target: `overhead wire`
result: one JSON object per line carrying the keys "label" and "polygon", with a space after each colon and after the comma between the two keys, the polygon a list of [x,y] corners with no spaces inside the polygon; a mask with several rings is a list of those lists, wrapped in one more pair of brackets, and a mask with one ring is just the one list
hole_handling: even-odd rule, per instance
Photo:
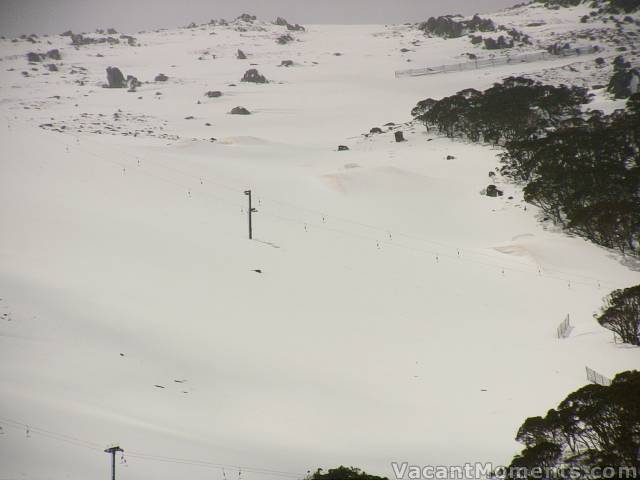
{"label": "overhead wire", "polygon": [[[321,211],[262,195],[257,195],[258,200],[261,204],[261,214],[286,221],[303,225],[306,230],[309,225],[325,230],[386,245],[445,258],[456,258],[463,261],[485,266],[504,271],[516,271],[591,286],[600,289],[604,284],[616,289],[617,284],[607,280],[602,280],[596,277],[567,272],[556,268],[531,264],[506,257],[499,257],[474,249],[463,249],[459,247],[423,237],[378,226],[364,222],[327,214]],[[298,218],[286,217],[282,215],[265,211],[266,204],[262,204],[262,199],[291,208],[312,213],[322,218],[324,223],[329,219],[372,230],[388,236],[399,237],[456,251],[456,255],[443,253],[439,250],[427,250],[400,244],[396,242],[330,227],[325,224],[322,225]],[[172,166],[168,166],[156,161],[154,165],[184,176],[200,183],[210,183],[231,192],[242,194],[244,189],[213,180],[208,176],[191,174]],[[77,139],[75,147],[97,159],[106,161],[124,168],[128,165],[105,157],[80,146],[80,136],[67,132],[61,134]],[[245,213],[245,207],[241,204],[226,198],[211,194],[208,190],[199,190],[197,194],[215,199],[239,209],[241,213]],[[189,187],[175,181],[136,168],[138,174],[149,176],[183,189]],[[470,258],[471,254],[497,261],[499,263],[489,263]],[[136,155],[123,151],[122,155],[138,161],[142,158],[149,161],[146,157]],[[121,151],[121,147],[110,145],[110,147]],[[574,280],[581,279],[589,281]]]}
{"label": "overhead wire", "polygon": [[[144,453],[135,451],[131,451],[127,449],[125,452],[127,458],[133,458],[146,461],[153,461],[157,462],[196,466],[221,470],[225,469],[233,471],[240,471],[283,478],[296,479],[302,479],[306,474],[266,468],[257,467],[214,462],[208,460],[188,459]],[[102,453],[104,453],[105,447],[95,442],[84,440],[77,437],[43,428],[34,426],[30,423],[26,423],[4,417],[0,417],[0,423],[14,429],[23,430],[31,434],[35,434],[48,439],[62,442]]]}

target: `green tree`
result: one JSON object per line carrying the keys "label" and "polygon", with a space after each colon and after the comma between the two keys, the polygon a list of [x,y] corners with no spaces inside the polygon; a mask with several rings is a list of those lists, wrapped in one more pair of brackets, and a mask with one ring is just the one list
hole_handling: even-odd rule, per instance
{"label": "green tree", "polygon": [[597,316],[597,320],[600,325],[614,332],[620,337],[623,342],[633,345],[640,346],[640,284],[636,286],[624,289],[614,290],[606,299],[606,303],[599,316]]}
{"label": "green tree", "polygon": [[629,371],[617,375],[610,386],[590,385],[583,387],[567,396],[556,409],[550,410],[545,417],[534,417],[527,419],[519,429],[516,440],[526,445],[523,451],[514,457],[510,466],[516,473],[519,469],[546,468],[567,465],[579,466],[584,468],[605,467],[637,469],[640,473],[640,459],[638,455],[640,447],[640,371]]}

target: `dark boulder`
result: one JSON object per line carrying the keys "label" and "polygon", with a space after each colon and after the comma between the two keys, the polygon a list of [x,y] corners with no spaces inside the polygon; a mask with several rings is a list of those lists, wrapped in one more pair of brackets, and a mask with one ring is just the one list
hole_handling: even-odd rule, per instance
{"label": "dark boulder", "polygon": [[238,49],[237,51],[236,58],[240,60],[244,60],[248,58],[247,57],[245,53],[242,50]]}
{"label": "dark boulder", "polygon": [[240,106],[236,106],[238,107],[234,107],[230,112],[230,114],[239,115],[250,115],[251,113],[249,110],[244,107]]}
{"label": "dark boulder", "polygon": [[262,75],[259,73],[257,69],[251,69],[246,72],[241,80],[242,82],[261,83],[268,83],[267,79]]}
{"label": "dark boulder", "polygon": [[499,190],[495,185],[492,184],[486,187],[486,196],[492,197],[496,197],[503,196],[503,191]]}
{"label": "dark boulder", "polygon": [[105,37],[93,38],[95,37],[85,37],[81,34],[73,34],[71,37],[72,41],[72,45],[77,46],[96,44],[102,44],[106,43],[114,45],[115,44],[119,44],[120,42],[118,39],[111,36]]}
{"label": "dark boulder", "polygon": [[51,49],[53,50],[49,50],[46,55],[47,57],[53,60],[58,60],[58,61],[62,59],[60,52],[58,49]]}
{"label": "dark boulder", "polygon": [[161,73],[155,77],[154,81],[159,82],[164,82],[168,81],[168,77],[165,74]]}
{"label": "dark boulder", "polygon": [[278,17],[274,23],[275,24],[279,26],[283,26],[285,27],[290,31],[305,31],[304,27],[298,24],[291,24],[285,19],[281,17]]}
{"label": "dark boulder", "polygon": [[395,141],[398,142],[404,142],[405,140],[404,136],[402,131],[396,131],[395,133],[394,131]]}
{"label": "dark boulder", "polygon": [[222,96],[222,92],[218,91],[207,91],[205,94],[206,97],[211,98],[217,98]]}
{"label": "dark boulder", "polygon": [[123,88],[127,87],[124,75],[122,73],[119,68],[115,67],[107,67],[106,71],[107,75],[108,88]]}
{"label": "dark boulder", "polygon": [[349,147],[344,145],[339,145],[338,147],[338,151],[345,151],[349,150]]}
{"label": "dark boulder", "polygon": [[294,39],[291,35],[287,34],[285,35],[283,35],[277,38],[276,41],[278,44],[283,45],[287,44],[293,41]]}
{"label": "dark boulder", "polygon": [[505,36],[501,35],[496,39],[489,37],[484,39],[484,48],[488,50],[493,50],[511,48],[514,46],[513,40],[508,40]]}
{"label": "dark boulder", "polygon": [[127,75],[126,80],[126,85],[129,89],[133,91],[138,87],[142,85],[142,84],[136,77],[131,75]]}
{"label": "dark boulder", "polygon": [[375,127],[371,128],[369,133],[372,134],[379,134],[383,133],[383,130],[379,127]]}
{"label": "dark boulder", "polygon": [[43,60],[43,55],[38,53],[33,52],[29,52],[28,54],[27,52],[27,59],[29,63],[33,63],[40,62]]}
{"label": "dark boulder", "polygon": [[47,69],[51,72],[57,72],[58,70],[58,69],[57,65],[53,64],[47,64]]}
{"label": "dark boulder", "polygon": [[285,67],[290,67],[294,65],[294,62],[291,60],[283,60],[280,65],[280,66]]}

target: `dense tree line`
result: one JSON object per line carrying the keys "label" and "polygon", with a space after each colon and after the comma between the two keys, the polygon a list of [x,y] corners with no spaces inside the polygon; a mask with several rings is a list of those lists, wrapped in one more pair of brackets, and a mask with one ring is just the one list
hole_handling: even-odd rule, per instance
{"label": "dense tree line", "polygon": [[535,0],[539,3],[545,4],[545,6],[550,7],[564,7],[564,8],[576,6],[582,3],[585,0]]}
{"label": "dense tree line", "polygon": [[579,116],[564,119],[553,129],[546,131],[544,135],[514,138],[506,143],[506,152],[502,154],[503,172],[512,178],[526,183],[524,190],[525,200],[538,206],[558,224],[601,245],[636,255],[640,253],[640,159],[639,155],[640,139],[640,95],[629,98],[627,109],[607,116],[598,111],[592,112],[585,118]]}
{"label": "dense tree line", "polygon": [[601,313],[596,317],[599,324],[604,327],[612,331],[620,338],[622,342],[633,345],[640,346],[640,284],[636,286],[624,289],[615,290],[606,298],[605,305],[602,309]]}
{"label": "dense tree line", "polygon": [[436,129],[452,138],[466,138],[475,142],[483,142],[498,145],[505,145],[508,141],[544,132],[548,128],[558,125],[563,118],[580,116],[580,106],[590,101],[587,90],[579,87],[555,86],[546,85],[521,77],[509,77],[483,92],[473,89],[466,89],[440,100],[427,99],[419,102],[412,112],[414,117],[422,121],[428,129]]}
{"label": "dense tree line", "polygon": [[640,10],[640,0],[608,0],[603,3],[605,3],[605,10],[609,13],[619,14],[622,13],[631,13]]}
{"label": "dense tree line", "polygon": [[494,23],[491,19],[484,19],[477,15],[474,15],[471,20],[456,20],[454,16],[450,15],[445,16],[431,17],[425,22],[419,23],[418,28],[428,34],[445,38],[457,38],[473,32],[495,32],[497,29]]}
{"label": "dense tree line", "polygon": [[388,478],[368,474],[358,468],[341,466],[325,471],[322,469],[318,469],[313,473],[307,476],[305,480],[388,480]]}
{"label": "dense tree line", "polygon": [[[525,44],[530,44],[529,37],[521,32],[513,28],[509,29],[502,25],[496,26],[492,20],[487,18],[483,18],[476,14],[469,20],[458,20],[456,16],[449,15],[437,17],[431,17],[425,22],[420,23],[417,28],[426,34],[446,38],[458,38],[464,35],[468,35],[473,45],[483,43],[484,48],[492,50],[497,49],[512,48],[516,41]],[[484,38],[480,35],[472,35],[478,32],[497,32],[504,31],[506,35],[501,35],[496,38],[488,37]]]}
{"label": "dense tree line", "polygon": [[524,184],[525,200],[539,206],[554,222],[599,244],[633,254],[640,254],[640,95],[634,95],[628,100],[627,109],[607,116],[598,111],[583,116],[581,107],[590,100],[585,88],[547,85],[520,77],[510,77],[483,92],[469,88],[442,100],[425,99],[411,111],[429,129],[435,129],[450,137],[503,146],[505,150],[501,157],[503,174]]}
{"label": "dense tree line", "polygon": [[548,7],[571,7],[579,5],[583,3],[589,3],[590,8],[598,9],[602,13],[610,13],[614,14],[627,13],[631,13],[640,9],[640,0],[568,0],[535,0],[539,3],[543,3]]}
{"label": "dense tree line", "polygon": [[545,417],[529,417],[519,429],[515,439],[526,447],[513,459],[509,470],[511,478],[532,478],[534,469],[575,467],[576,477],[565,478],[594,478],[594,474],[589,474],[587,469],[612,467],[616,469],[616,474],[613,478],[624,478],[625,472],[640,472],[640,382],[640,371],[629,371],[617,375],[610,386],[588,385],[568,395],[557,408],[549,411]]}

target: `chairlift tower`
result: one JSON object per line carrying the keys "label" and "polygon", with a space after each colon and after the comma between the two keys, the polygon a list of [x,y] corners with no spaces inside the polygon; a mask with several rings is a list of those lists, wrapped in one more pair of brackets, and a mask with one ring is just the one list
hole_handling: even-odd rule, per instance
{"label": "chairlift tower", "polygon": [[105,453],[110,453],[111,455],[111,480],[116,480],[116,454],[119,452],[124,452],[124,450],[117,445],[115,445],[106,449],[105,448]]}
{"label": "chairlift tower", "polygon": [[252,224],[252,214],[257,212],[257,209],[253,208],[252,205],[252,192],[251,190],[247,190],[243,192],[248,198],[248,225],[249,239],[253,239]]}

